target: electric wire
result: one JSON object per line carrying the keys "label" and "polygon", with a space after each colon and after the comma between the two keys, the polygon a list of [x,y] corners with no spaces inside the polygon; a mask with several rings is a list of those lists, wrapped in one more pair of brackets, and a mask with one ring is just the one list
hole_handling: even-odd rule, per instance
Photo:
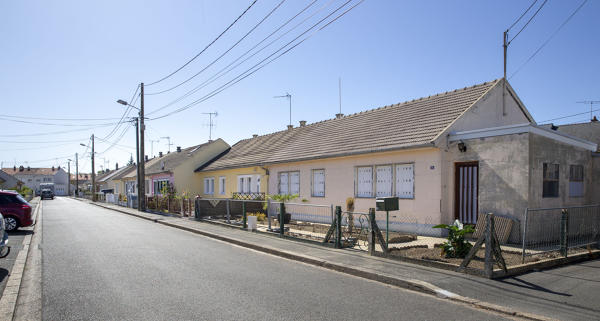
{"label": "electric wire", "polygon": [[145,95],[156,95],[168,92],[172,90],[177,88],[193,79],[209,68],[223,57],[233,49],[248,36],[256,29],[277,10],[286,0],[282,0],[262,19],[242,37],[228,49],[206,66],[198,72],[185,80],[174,86],[164,90],[152,93],[145,93]]}
{"label": "electric wire", "polygon": [[518,19],[514,22],[513,23],[507,30],[508,31],[512,29],[529,11],[535,4],[539,0],[534,0],[532,3]]}
{"label": "electric wire", "polygon": [[589,111],[573,114],[569,115],[551,119],[546,120],[538,122],[541,124],[547,123],[552,121],[564,119],[582,115],[587,114],[595,112],[600,111],[600,109],[597,109]]}
{"label": "electric wire", "polygon": [[106,125],[108,126],[116,124],[118,124],[114,122],[110,123],[88,124],[61,124],[55,123],[39,122],[25,121],[27,120],[12,119],[0,117],[0,120],[5,121],[15,122],[22,123],[40,125],[56,126],[75,127],[82,127],[100,125]]}
{"label": "electric wire", "polygon": [[536,50],[525,62],[520,65],[517,69],[509,78],[509,81],[513,77],[528,63],[555,37],[558,33],[573,17],[587,2],[589,0],[584,0],[568,17],[551,35],[550,37],[546,39],[542,45],[538,48]]}
{"label": "electric wire", "polygon": [[130,106],[135,106],[135,101],[137,100],[137,96],[136,95],[141,86],[142,85],[138,84],[130,100],[128,100],[132,103],[127,105],[125,110],[119,121],[110,133],[105,136],[104,137],[103,139],[107,140],[111,138],[119,129],[122,124],[124,119],[129,113],[132,107]]}
{"label": "electric wire", "polygon": [[110,125],[106,125],[94,126],[86,128],[75,129],[62,131],[48,132],[41,133],[25,134],[4,134],[0,135],[0,137],[24,137],[41,136],[45,136],[59,134],[63,134],[67,133],[76,132],[86,131],[94,129],[112,126],[112,124]]}
{"label": "electric wire", "polygon": [[169,78],[184,68],[197,58],[216,42],[218,40],[232,27],[253,7],[257,0],[254,0],[232,23],[203,49],[197,54],[180,67],[166,76],[156,81],[146,84],[146,86],[150,86],[156,84],[165,80]]}
{"label": "electric wire", "polygon": [[24,144],[44,144],[59,143],[74,142],[78,142],[87,138],[82,138],[80,139],[65,140],[47,141],[16,141],[12,140],[8,141],[0,140],[0,143],[5,143]]}
{"label": "electric wire", "polygon": [[525,24],[510,41],[508,41],[507,45],[509,45],[522,31],[526,28],[536,15],[537,15],[547,2],[549,0],[544,0],[544,1],[537,10],[530,18]]}
{"label": "electric wire", "polygon": [[117,120],[120,118],[54,118],[36,117],[24,116],[12,115],[0,114],[0,117],[12,118],[23,119],[29,119],[44,120],[65,121],[100,121],[113,120]]}
{"label": "electric wire", "polygon": [[278,28],[232,62],[220,70],[215,74],[185,94],[174,100],[146,114],[147,115],[151,115],[172,105],[188,97],[227,74],[270,46],[283,37],[300,26],[330,5],[335,0],[330,0],[330,1],[284,33],[279,36],[239,63],[232,67],[231,66],[257,47],[276,33],[313,5],[317,1],[315,0],[304,8],[294,16],[288,20]]}
{"label": "electric wire", "polygon": [[287,53],[311,37],[319,31],[323,29],[365,1],[362,0],[321,27],[294,45],[267,62],[268,63],[258,66],[270,58],[308,32],[320,24],[325,20],[351,2],[353,0],[348,0],[343,4],[318,22],[282,47],[278,50],[236,77],[203,97],[190,103],[180,108],[163,115],[150,119],[153,120],[164,118],[190,108],[212,97],[229,88],[263,68]]}

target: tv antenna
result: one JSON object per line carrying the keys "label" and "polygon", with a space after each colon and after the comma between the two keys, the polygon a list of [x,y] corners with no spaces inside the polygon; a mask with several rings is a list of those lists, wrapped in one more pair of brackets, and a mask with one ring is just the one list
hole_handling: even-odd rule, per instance
{"label": "tv antenna", "polygon": [[160,139],[156,139],[158,140],[150,140],[151,144],[151,157],[154,157],[153,150],[153,145],[156,141],[156,143],[160,142]]}
{"label": "tv antenna", "polygon": [[209,115],[209,142],[212,141],[212,130],[215,125],[214,126],[213,119],[213,114],[215,118],[216,116],[217,118],[218,114],[215,110],[215,112],[206,112],[201,114]]}
{"label": "tv antenna", "polygon": [[162,139],[167,139],[168,141],[167,146],[168,144],[168,151],[170,154],[170,148],[173,144],[170,141],[170,136],[166,136],[164,137],[159,137]]}
{"label": "tv antenna", "polygon": [[291,117],[292,111],[292,95],[287,92],[286,93],[285,95],[277,96],[272,97],[275,98],[287,98],[289,101],[289,125],[292,125]]}
{"label": "tv antenna", "polygon": [[590,106],[590,120],[594,119],[593,118],[593,105],[596,104],[600,104],[600,101],[596,100],[590,100],[586,101],[579,101],[576,103],[585,104],[589,104]]}

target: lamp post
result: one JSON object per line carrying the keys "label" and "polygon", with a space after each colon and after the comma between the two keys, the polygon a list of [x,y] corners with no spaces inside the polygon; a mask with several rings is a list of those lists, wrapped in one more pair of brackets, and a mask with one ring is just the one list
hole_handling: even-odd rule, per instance
{"label": "lamp post", "polygon": [[70,180],[71,180],[70,173],[70,162],[72,161],[71,159],[67,159],[68,161],[68,175],[67,188],[67,192],[69,196],[71,195],[70,186],[71,185]]}
{"label": "lamp post", "polygon": [[120,99],[116,102],[122,105],[131,107],[139,111],[138,115],[139,117],[132,119],[135,121],[136,131],[136,137],[137,181],[138,189],[137,187],[138,201],[138,211],[145,211],[145,169],[144,146],[144,98],[143,100],[144,95],[143,82],[141,85],[141,95],[140,108],[137,107],[130,104],[126,101]]}

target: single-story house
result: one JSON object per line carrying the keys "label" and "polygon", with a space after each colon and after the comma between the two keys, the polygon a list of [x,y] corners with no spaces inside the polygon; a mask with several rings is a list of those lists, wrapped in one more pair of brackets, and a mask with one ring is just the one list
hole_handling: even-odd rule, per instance
{"label": "single-story house", "polygon": [[201,183],[193,179],[195,177],[191,174],[197,168],[201,166],[220,155],[230,147],[225,141],[221,139],[186,148],[177,147],[175,152],[164,154],[161,151],[155,162],[145,168],[145,174],[150,176],[150,195],[160,195],[163,188],[171,186],[175,188],[176,193],[188,193],[191,195],[199,194],[202,188]]}
{"label": "single-story house", "polygon": [[26,185],[22,181],[7,173],[1,170],[0,171],[0,189],[19,189],[24,185]]}
{"label": "single-story house", "polygon": [[[226,153],[198,171],[203,182],[208,178],[217,179],[226,170],[261,168],[261,184],[267,179],[267,194],[298,194],[309,203],[344,206],[347,197],[355,197],[355,211],[364,212],[375,205],[375,197],[396,196],[400,198],[400,210],[390,213],[391,229],[412,229],[438,236],[441,231],[430,227],[440,223],[450,223],[455,219],[475,224],[480,213],[490,212],[515,219],[509,241],[520,241],[520,223],[526,207],[588,204],[592,199],[592,186],[599,183],[582,173],[592,172],[592,153],[597,151],[597,144],[538,126],[510,84],[501,79],[384,107],[310,124],[303,122],[297,127],[240,141]],[[211,183],[202,192],[214,192]]]}

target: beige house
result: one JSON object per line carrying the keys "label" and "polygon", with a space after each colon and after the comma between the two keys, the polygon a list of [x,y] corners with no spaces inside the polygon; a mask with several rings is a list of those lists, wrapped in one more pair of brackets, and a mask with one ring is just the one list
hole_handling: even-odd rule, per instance
{"label": "beige house", "polygon": [[346,198],[355,197],[355,211],[365,212],[375,205],[375,197],[396,196],[400,198],[400,211],[390,213],[391,229],[438,235],[440,230],[430,228],[437,223],[451,223],[455,218],[467,223],[476,223],[479,213],[492,212],[515,219],[510,240],[516,243],[520,238],[519,223],[526,207],[583,204],[593,201],[592,186],[599,183],[588,176],[570,177],[569,173],[591,172],[593,167],[592,157],[598,146],[594,143],[536,126],[535,122],[511,86],[502,79],[423,98],[310,124],[301,121],[299,127],[240,141],[227,154],[197,172],[218,177],[218,171],[257,167],[266,171],[262,178],[268,180],[267,194],[298,194],[309,203],[344,206]]}

